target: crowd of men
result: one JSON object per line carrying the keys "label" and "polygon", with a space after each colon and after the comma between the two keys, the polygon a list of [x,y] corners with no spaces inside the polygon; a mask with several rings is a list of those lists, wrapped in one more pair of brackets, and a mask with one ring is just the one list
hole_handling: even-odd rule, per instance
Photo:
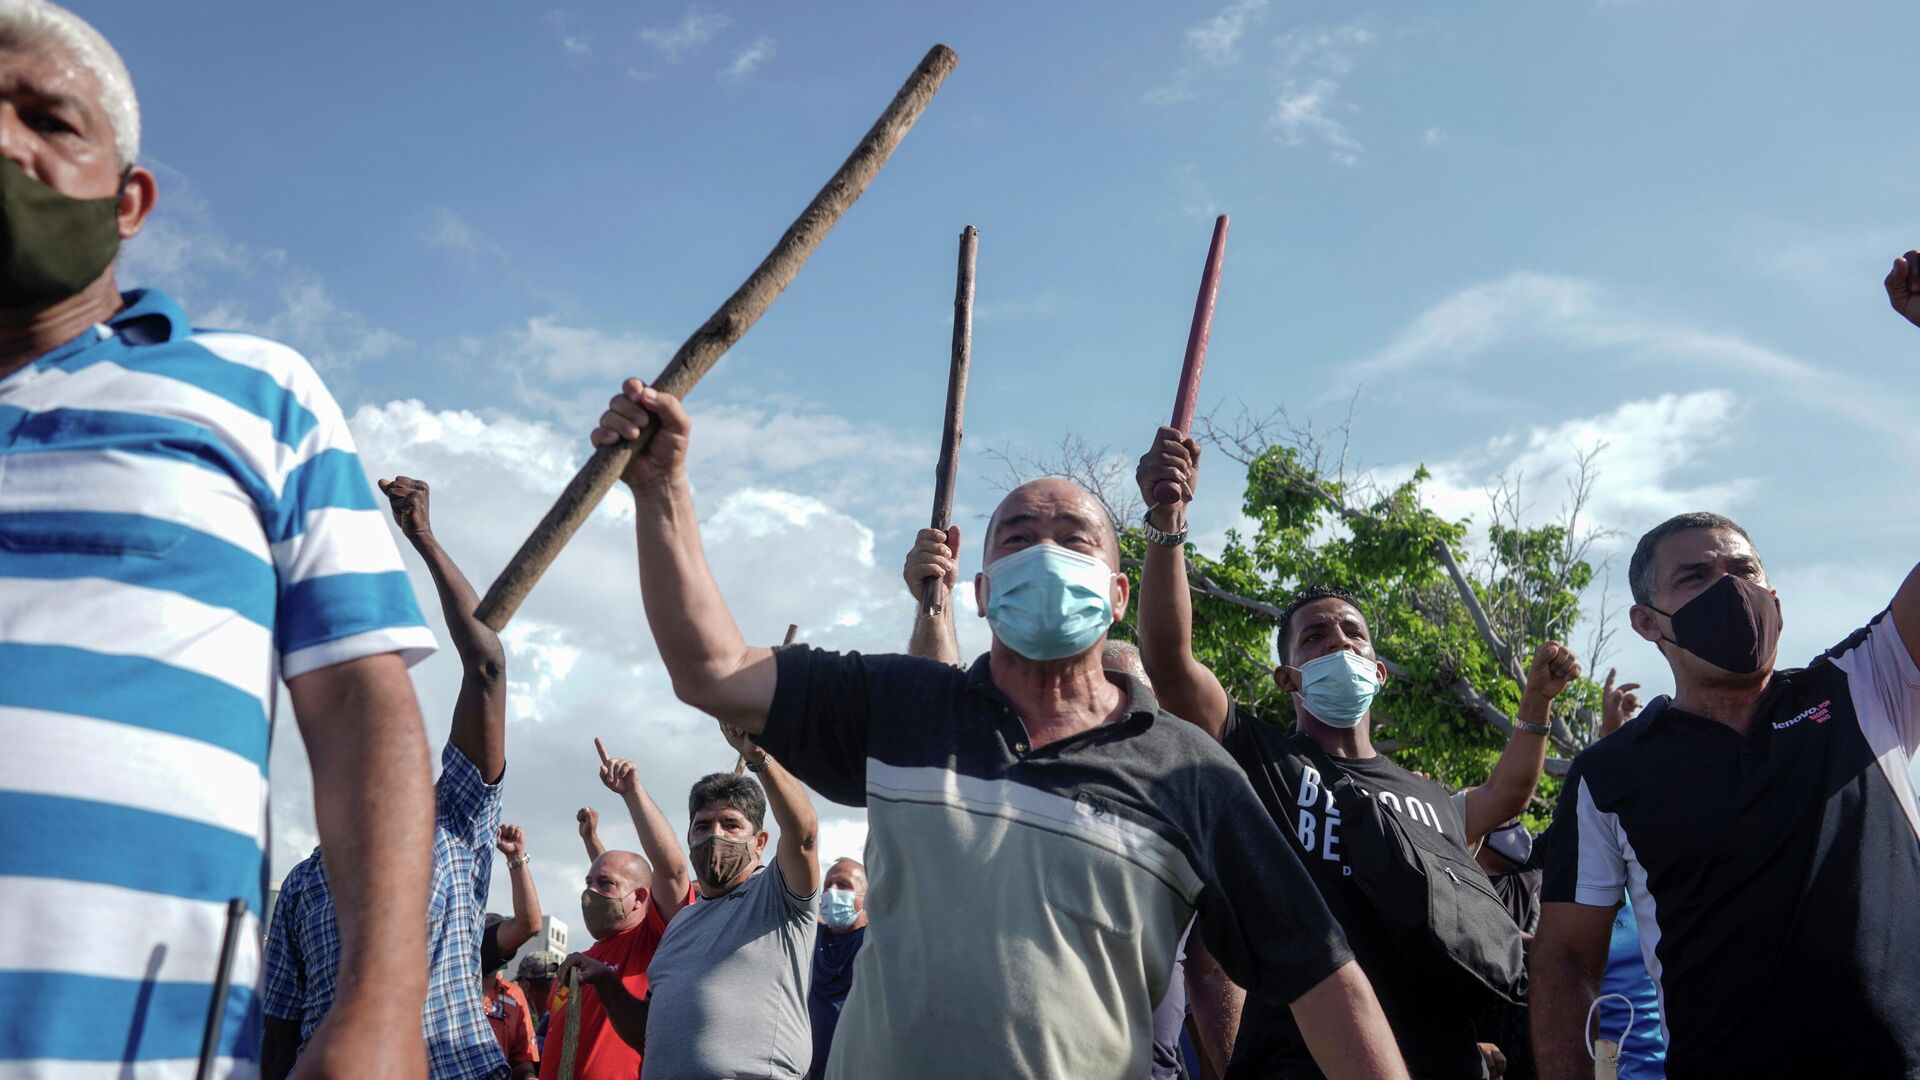
{"label": "crowd of men", "polygon": [[[211,1003],[226,1009],[213,1064],[223,1074],[558,1078],[613,1080],[733,1077],[1586,1077],[1879,1077],[1920,1076],[1920,816],[1910,770],[1920,735],[1920,568],[1866,624],[1802,668],[1776,667],[1782,610],[1752,536],[1720,514],[1684,513],[1646,531],[1630,558],[1631,627],[1666,660],[1675,689],[1645,706],[1608,675],[1601,737],[1573,760],[1544,835],[1522,825],[1547,760],[1551,705],[1582,668],[1565,644],[1537,642],[1509,739],[1485,782],[1454,791],[1396,764],[1373,743],[1373,704],[1388,678],[1362,597],[1309,580],[1276,621],[1272,675],[1291,715],[1258,716],[1195,655],[1185,542],[1202,447],[1168,427],[1147,438],[1136,476],[1148,506],[1137,594],[1103,504],[1069,480],[1041,478],[1008,492],[986,524],[973,597],[992,648],[966,663],[953,630],[961,530],[923,531],[904,564],[910,593],[937,578],[950,598],[916,620],[904,655],[749,645],[706,566],[687,465],[693,426],[675,397],[628,379],[589,437],[600,447],[658,430],[628,467],[643,610],[678,698],[711,716],[742,766],[695,782],[680,836],[627,761],[597,742],[601,783],[626,803],[640,851],[607,848],[591,809],[576,816],[589,859],[580,913],[594,944],[557,964],[503,969],[543,920],[523,829],[500,821],[508,755],[502,641],[474,616],[476,592],[433,533],[428,484],[403,476],[368,486],[339,407],[300,355],[254,335],[198,330],[164,292],[117,288],[113,260],[156,205],[130,75],[109,42],[46,0],[0,0],[0,626],[0,911],[38,941],[89,941],[88,950],[35,949],[27,934],[0,935],[0,1075],[191,1074]],[[288,875],[261,947],[268,737],[283,684],[311,761],[320,845]],[[388,514],[431,574],[463,675],[436,782],[407,668],[434,648],[386,522]],[[868,813],[867,851],[821,870],[810,790]],[[1920,325],[1920,254],[1908,252],[1884,282],[1895,310]],[[510,874],[510,915],[488,915],[496,851]],[[233,898],[247,902],[236,951],[221,950]]]}

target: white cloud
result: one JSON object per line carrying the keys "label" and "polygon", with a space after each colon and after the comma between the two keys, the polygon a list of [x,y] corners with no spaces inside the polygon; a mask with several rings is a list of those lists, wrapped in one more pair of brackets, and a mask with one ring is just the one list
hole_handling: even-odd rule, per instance
{"label": "white cloud", "polygon": [[739,82],[748,78],[767,60],[775,55],[775,42],[771,38],[763,36],[754,39],[718,74],[724,81]]}
{"label": "white cloud", "polygon": [[583,37],[567,35],[561,38],[562,47],[569,53],[578,55],[590,52],[589,43]]}
{"label": "white cloud", "polygon": [[732,22],[731,17],[723,13],[705,11],[695,8],[687,11],[678,23],[670,27],[650,27],[639,32],[640,39],[664,54],[667,58],[675,60],[699,50]]}
{"label": "white cloud", "polygon": [[1424,132],[1423,141],[1426,146],[1431,147],[1437,146],[1444,141],[1445,134],[1440,128],[1434,127],[1430,127]]}
{"label": "white cloud", "polygon": [[1355,69],[1357,52],[1372,44],[1375,36],[1365,25],[1356,22],[1339,26],[1293,30],[1274,39],[1276,58],[1273,76],[1278,86],[1269,116],[1270,125],[1277,139],[1285,146],[1323,145],[1336,162],[1355,165],[1364,149],[1362,141],[1342,117],[1356,110],[1342,101],[1343,80]]}
{"label": "white cloud", "polygon": [[1328,112],[1336,106],[1340,85],[1329,79],[1317,78],[1306,81],[1287,80],[1276,96],[1270,116],[1270,124],[1282,145],[1299,146],[1317,141],[1325,144],[1336,161],[1349,165],[1357,163],[1359,153],[1365,148],[1351,130]]}
{"label": "white cloud", "polygon": [[1236,63],[1240,56],[1239,45],[1250,24],[1264,14],[1268,0],[1234,0],[1218,13],[1186,31],[1187,48],[1205,64],[1220,66]]}

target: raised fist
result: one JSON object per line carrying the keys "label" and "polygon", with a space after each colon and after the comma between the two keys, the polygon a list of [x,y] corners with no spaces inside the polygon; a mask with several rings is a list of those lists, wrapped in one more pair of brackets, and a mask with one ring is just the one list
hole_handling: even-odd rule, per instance
{"label": "raised fist", "polygon": [[1537,649],[1527,676],[1524,695],[1548,703],[1558,696],[1572,680],[1581,674],[1581,666],[1571,650],[1558,642],[1548,641]]}
{"label": "raised fist", "polygon": [[577,813],[576,817],[579,832],[583,840],[592,841],[597,835],[598,814],[596,809],[589,807],[583,807]]}
{"label": "raised fist", "polygon": [[950,526],[945,532],[929,528],[920,530],[906,560],[903,575],[909,592],[917,602],[921,597],[927,578],[939,577],[950,594],[957,584],[957,560],[960,547],[960,530],[958,526]]}
{"label": "raised fist", "polygon": [[657,426],[659,430],[643,452],[634,454],[621,477],[636,494],[664,489],[683,477],[690,432],[690,421],[678,398],[647,385],[637,378],[628,378],[622,385],[620,392],[612,397],[608,408],[590,437],[592,445],[603,448],[638,439],[646,429]]}
{"label": "raised fist", "polygon": [[502,855],[510,860],[525,854],[525,836],[522,828],[514,824],[505,824],[499,827],[496,839],[496,846]]}
{"label": "raised fist", "polygon": [[429,515],[429,485],[425,481],[397,475],[393,480],[378,480],[379,489],[389,498],[391,511],[403,534],[409,537],[427,536],[431,534]]}
{"label": "raised fist", "polygon": [[1136,480],[1145,504],[1151,509],[1160,504],[1154,492],[1161,483],[1168,483],[1178,490],[1177,511],[1183,520],[1185,506],[1192,501],[1197,483],[1197,470],[1201,451],[1198,442],[1170,427],[1162,426],[1157,430],[1152,447],[1140,458],[1136,470]]}

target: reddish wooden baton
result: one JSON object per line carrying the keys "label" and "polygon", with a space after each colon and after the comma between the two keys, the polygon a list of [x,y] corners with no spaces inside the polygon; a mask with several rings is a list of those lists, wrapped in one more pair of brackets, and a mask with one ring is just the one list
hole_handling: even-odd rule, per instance
{"label": "reddish wooden baton", "polygon": [[[1190,433],[1217,299],[1229,218],[1221,214],[1216,220],[1197,298],[1170,425],[1184,436]],[[1176,484],[1163,480],[1154,489],[1155,503],[1162,505],[1178,502],[1180,493]]]}

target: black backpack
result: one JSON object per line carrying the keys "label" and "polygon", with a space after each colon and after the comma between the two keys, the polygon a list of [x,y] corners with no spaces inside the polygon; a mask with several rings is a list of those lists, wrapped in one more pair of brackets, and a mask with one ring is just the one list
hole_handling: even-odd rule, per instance
{"label": "black backpack", "polygon": [[1361,791],[1353,778],[1316,752],[1317,763],[1341,815],[1341,840],[1356,887],[1414,970],[1443,993],[1457,993],[1477,1006],[1496,1000],[1523,1006],[1527,991],[1527,969],[1519,929],[1482,870],[1458,844],[1433,829],[1409,827],[1404,819]]}

